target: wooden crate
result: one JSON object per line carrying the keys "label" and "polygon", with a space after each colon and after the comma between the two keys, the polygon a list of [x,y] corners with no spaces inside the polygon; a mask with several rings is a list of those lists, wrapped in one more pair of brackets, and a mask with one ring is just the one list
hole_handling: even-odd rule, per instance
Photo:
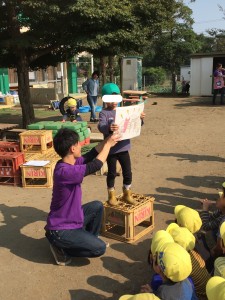
{"label": "wooden crate", "polygon": [[55,152],[54,148],[50,148],[52,149],[48,149],[45,153],[35,153],[25,152],[24,154],[26,163],[27,162],[33,160],[50,160],[48,161],[57,163],[56,162],[62,158]]}
{"label": "wooden crate", "polygon": [[21,151],[25,152],[42,153],[46,153],[48,149],[54,148],[53,147],[53,146],[52,130],[29,130],[22,133],[20,133],[20,143]]}
{"label": "wooden crate", "polygon": [[28,166],[22,165],[20,166],[22,174],[22,186],[25,188],[52,188],[53,184],[53,173],[55,165],[55,163],[54,162],[50,162],[44,166],[38,167],[40,166]]}
{"label": "wooden crate", "polygon": [[121,241],[129,243],[135,242],[135,241],[154,229],[154,217],[153,204],[155,199],[152,197],[142,195],[133,193],[132,196],[138,202],[134,205],[130,205],[122,201],[122,194],[116,197],[120,202],[118,206],[110,206],[106,201],[104,204],[104,212],[102,230],[102,235]]}

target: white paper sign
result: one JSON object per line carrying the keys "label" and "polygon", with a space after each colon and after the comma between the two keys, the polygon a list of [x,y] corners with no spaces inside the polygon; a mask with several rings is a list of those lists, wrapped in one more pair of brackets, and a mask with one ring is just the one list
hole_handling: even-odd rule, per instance
{"label": "white paper sign", "polygon": [[140,135],[141,129],[141,121],[140,116],[144,109],[144,103],[140,103],[142,104],[119,107],[116,108],[115,125],[116,123],[119,127],[119,133],[121,136],[121,140],[129,139]]}
{"label": "white paper sign", "polygon": [[29,161],[23,164],[23,165],[28,166],[41,166],[39,167],[44,166],[50,162],[49,160],[43,161],[45,160],[32,160],[30,161]]}

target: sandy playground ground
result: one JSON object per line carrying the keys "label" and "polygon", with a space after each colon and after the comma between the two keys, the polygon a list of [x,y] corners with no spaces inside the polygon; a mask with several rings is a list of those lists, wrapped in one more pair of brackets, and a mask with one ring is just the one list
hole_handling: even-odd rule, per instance
{"label": "sandy playground ground", "polygon": [[[57,266],[50,251],[48,243],[44,236],[44,228],[51,197],[51,189],[24,189],[19,187],[1,186],[0,207],[0,299],[5,300],[15,299],[20,300],[91,300],[106,299],[117,300],[121,295],[137,293],[142,284],[149,282],[150,278],[150,270],[146,261],[152,233],[147,234],[133,245],[102,237],[111,244],[104,256],[93,259],[74,259],[71,265],[64,267]],[[149,100],[145,107],[146,117],[145,124],[142,128],[141,136],[132,140],[132,147],[133,191],[137,193],[152,195],[156,198],[154,206],[155,216],[155,230],[164,229],[173,219],[173,210],[175,205],[184,204],[194,208],[200,208],[199,199],[205,198],[216,199],[218,190],[224,180],[225,159],[224,155],[225,143],[224,125],[225,115],[225,106],[211,106],[211,98],[155,98]],[[106,189],[105,176],[90,175],[83,181],[83,197],[84,203],[90,200],[98,199],[102,201],[106,201]],[[116,177],[116,191],[121,194],[122,177]],[[156,101],[158,105],[151,105]]]}

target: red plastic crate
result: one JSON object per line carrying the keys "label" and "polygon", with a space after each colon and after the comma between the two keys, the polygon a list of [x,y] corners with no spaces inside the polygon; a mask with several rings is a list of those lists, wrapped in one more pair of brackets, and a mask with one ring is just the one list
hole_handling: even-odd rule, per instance
{"label": "red plastic crate", "polygon": [[85,145],[91,144],[90,143],[90,137],[87,137],[85,140]]}
{"label": "red plastic crate", "polygon": [[24,154],[21,152],[0,152],[0,184],[6,184],[17,185],[21,183],[21,174],[20,167],[24,162]]}
{"label": "red plastic crate", "polygon": [[80,145],[83,146],[85,145],[85,140],[81,140],[83,141],[80,141]]}
{"label": "red plastic crate", "polygon": [[20,152],[20,146],[18,142],[10,142],[0,141],[0,152]]}

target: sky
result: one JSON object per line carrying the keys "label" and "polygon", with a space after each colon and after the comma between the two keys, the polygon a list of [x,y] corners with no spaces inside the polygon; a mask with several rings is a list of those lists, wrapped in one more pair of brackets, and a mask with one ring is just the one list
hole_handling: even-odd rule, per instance
{"label": "sky", "polygon": [[225,0],[197,0],[193,3],[190,3],[190,0],[184,0],[185,5],[189,6],[192,10],[193,12],[192,16],[194,20],[193,29],[198,34],[202,33],[206,34],[205,30],[213,28],[224,29],[225,29],[225,20],[222,18],[224,17],[223,12],[219,11],[218,4],[222,6],[225,10]]}

